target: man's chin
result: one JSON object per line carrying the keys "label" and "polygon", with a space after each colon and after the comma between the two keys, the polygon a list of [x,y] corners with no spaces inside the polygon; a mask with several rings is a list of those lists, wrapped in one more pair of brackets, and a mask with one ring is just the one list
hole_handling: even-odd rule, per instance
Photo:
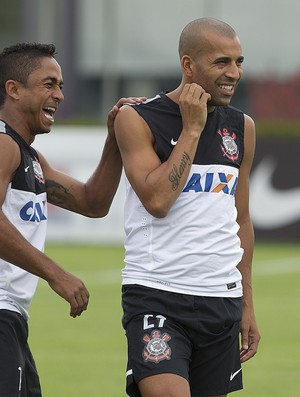
{"label": "man's chin", "polygon": [[208,106],[216,107],[217,106],[225,106],[230,105],[232,97],[228,98],[224,98],[217,100],[210,101],[208,102]]}

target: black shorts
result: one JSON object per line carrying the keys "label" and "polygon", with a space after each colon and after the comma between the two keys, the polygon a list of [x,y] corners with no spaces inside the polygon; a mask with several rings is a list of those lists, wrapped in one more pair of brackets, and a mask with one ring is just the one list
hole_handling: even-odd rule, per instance
{"label": "black shorts", "polygon": [[0,313],[0,393],[1,397],[41,397],[41,391],[39,379],[34,361],[27,342],[28,336],[28,328],[27,321],[19,314],[15,312],[1,309]]}
{"label": "black shorts", "polygon": [[179,375],[188,380],[192,396],[208,395],[222,395],[242,388],[242,375],[240,359],[239,337],[240,323],[242,311],[242,298],[219,298],[187,295],[174,293],[136,285],[125,285],[122,290],[123,320],[123,326],[126,331],[128,346],[128,360],[126,378],[126,390],[128,395],[132,397],[141,397],[137,385],[143,378],[162,373],[171,373]]}

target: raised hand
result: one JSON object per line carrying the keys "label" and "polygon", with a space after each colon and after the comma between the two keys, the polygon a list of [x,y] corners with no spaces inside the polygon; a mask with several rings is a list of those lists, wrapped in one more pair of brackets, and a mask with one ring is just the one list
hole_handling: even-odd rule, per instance
{"label": "raised hand", "polygon": [[206,93],[204,89],[196,83],[186,84],[183,89],[179,99],[179,104],[181,115],[182,115],[183,129],[190,131],[196,131],[200,135],[205,125],[207,118],[207,103],[211,98],[210,94]]}
{"label": "raised hand", "polygon": [[109,135],[114,137],[115,134],[114,129],[114,121],[117,114],[120,108],[125,104],[135,104],[140,103],[146,100],[148,98],[144,97],[128,97],[126,98],[124,97],[118,100],[118,101],[113,107],[108,114],[107,125]]}

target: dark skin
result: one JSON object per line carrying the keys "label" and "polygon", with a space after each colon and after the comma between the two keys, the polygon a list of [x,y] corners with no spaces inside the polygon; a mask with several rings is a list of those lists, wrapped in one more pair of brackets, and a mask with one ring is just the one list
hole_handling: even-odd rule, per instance
{"label": "dark skin", "polygon": [[[108,134],[99,164],[87,182],[83,183],[51,167],[42,154],[38,153],[45,180],[48,200],[52,204],[89,217],[104,217],[108,212],[113,198],[118,186],[122,168],[122,163],[119,151],[115,141],[113,124],[115,116],[123,103],[128,102],[135,103],[146,98],[123,98],[110,110],[108,118]],[[6,81],[6,100],[0,111],[0,119],[7,123],[31,146],[37,134],[50,132],[56,110],[64,98],[62,92],[63,80],[60,67],[56,60],[51,57],[45,57],[41,59],[40,67],[32,72],[25,84],[12,80]],[[63,269],[50,258],[30,244],[8,220],[1,209],[0,214],[0,256],[5,260],[44,279],[55,292],[70,303],[70,315],[74,317],[79,316],[87,309],[89,298],[89,293],[82,281]],[[20,162],[21,156],[18,144],[8,135],[0,134],[0,203],[2,208],[8,187]],[[105,192],[101,187],[106,186]]]}
{"label": "dark skin", "polygon": [[[238,37],[208,29],[205,33],[195,39],[200,49],[197,56],[186,52],[181,58],[182,78],[181,84],[173,91],[167,94],[180,108],[183,126],[181,134],[168,160],[162,164],[156,153],[153,135],[145,121],[131,107],[123,107],[115,120],[116,136],[120,149],[126,174],[132,186],[143,205],[150,214],[158,218],[165,217],[176,200],[186,183],[199,140],[207,119],[207,114],[214,110],[216,106],[228,105],[241,78],[243,57]],[[239,180],[235,197],[238,215],[237,220],[240,226],[239,235],[244,252],[243,258],[238,266],[243,278],[243,314],[241,324],[241,362],[245,362],[255,355],[259,344],[260,336],[255,317],[252,297],[251,278],[251,268],[254,240],[253,229],[249,213],[249,176],[254,154],[255,142],[255,129],[253,120],[245,114],[245,153],[239,173]],[[190,388],[187,380],[175,374],[159,374],[142,379],[138,385],[143,397],[158,397],[162,396],[183,397],[190,397]],[[213,397],[227,397],[223,395]]]}

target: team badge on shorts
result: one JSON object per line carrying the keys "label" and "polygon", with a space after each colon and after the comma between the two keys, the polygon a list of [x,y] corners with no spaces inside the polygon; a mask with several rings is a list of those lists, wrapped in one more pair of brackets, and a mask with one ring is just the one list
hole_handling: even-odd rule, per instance
{"label": "team badge on shorts", "polygon": [[143,355],[144,361],[151,361],[155,363],[158,363],[163,360],[170,360],[171,356],[171,349],[167,343],[171,338],[167,333],[161,334],[160,330],[153,330],[150,337],[148,334],[144,335],[143,340],[145,342],[145,346],[143,351]]}

